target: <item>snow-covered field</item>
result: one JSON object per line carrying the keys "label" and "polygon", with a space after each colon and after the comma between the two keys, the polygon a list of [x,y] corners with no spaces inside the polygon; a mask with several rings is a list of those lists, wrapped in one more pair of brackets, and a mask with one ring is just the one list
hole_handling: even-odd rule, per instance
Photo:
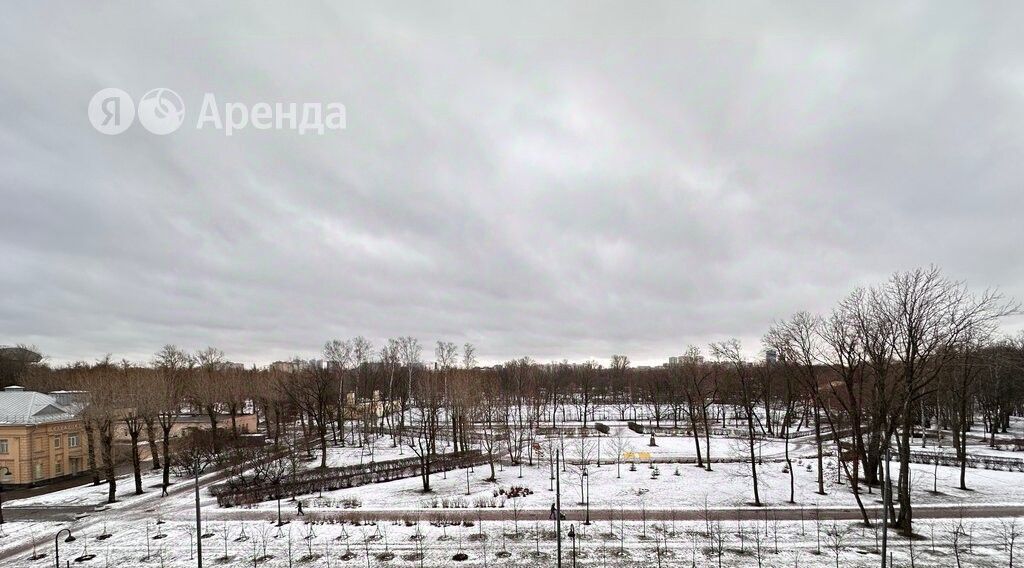
{"label": "snow-covered field", "polygon": [[[282,528],[275,526],[276,503],[262,503],[252,508],[220,509],[208,492],[202,492],[205,564],[216,566],[492,566],[554,566],[555,545],[551,522],[526,520],[514,511],[547,511],[554,500],[550,462],[545,456],[530,466],[498,466],[496,481],[488,481],[488,465],[431,475],[431,493],[424,494],[419,477],[301,497],[308,516],[297,517],[295,503],[283,502],[283,518],[293,521]],[[782,443],[771,441],[757,447],[764,461],[758,468],[761,502],[777,508],[803,508],[802,521],[713,521],[709,538],[705,521],[625,521],[615,513],[586,527],[569,520],[580,536],[578,566],[718,566],[720,547],[722,566],[759,566],[756,550],[761,549],[761,566],[836,566],[836,548],[840,566],[878,566],[875,531],[849,521],[815,523],[813,511],[856,506],[847,484],[838,483],[835,458],[826,458],[826,495],[818,495],[813,446],[792,444],[796,504],[789,504],[789,474],[783,471]],[[62,544],[62,560],[78,566],[147,566],[180,567],[195,566],[194,503],[190,480],[175,480],[170,497],[160,497],[158,472],[145,472],[145,495],[133,496],[131,476],[118,479],[120,502],[94,510],[73,523],[24,520],[6,523],[0,541],[0,567],[41,567],[53,565],[53,534],[60,528],[71,528],[77,540]],[[591,510],[660,512],[745,507],[753,501],[749,463],[714,463],[711,473],[686,463],[615,463],[608,437],[602,439],[602,466],[591,463],[584,479],[580,466],[569,463],[560,476],[563,509],[571,510],[570,519],[579,519],[588,485]],[[967,478],[971,491],[956,490],[959,472],[956,468],[913,464],[914,504],[952,505],[967,508],[991,504],[1024,504],[1024,473],[970,468]],[[963,522],[965,535],[958,536],[962,566],[1006,566],[1008,553],[998,541],[1005,519],[919,520],[915,528],[924,539],[915,542],[915,566],[956,566],[952,546],[954,526]],[[36,497],[4,502],[9,508],[100,505],[106,498],[106,486],[83,486]],[[655,459],[692,458],[695,454],[692,438],[659,437],[655,449],[647,446],[649,437],[626,430],[631,452],[649,452]],[[330,448],[328,465],[337,466],[371,460],[370,447]],[[748,449],[736,440],[712,437],[713,457],[743,459]],[[504,518],[457,524],[444,520],[446,510],[474,511],[475,507]],[[372,449],[372,459],[379,461],[414,455],[380,439]],[[898,566],[909,565],[910,543],[897,538],[894,554]],[[879,493],[861,493],[867,505],[879,505]],[[368,522],[373,514],[389,512],[393,520]],[[566,440],[566,452],[572,461],[576,440]],[[571,540],[564,540],[564,559],[571,561]],[[344,524],[337,520],[338,511],[350,515]],[[452,560],[458,552],[466,555],[465,560]],[[305,464],[315,468],[320,459]]]}
{"label": "snow-covered field", "polygon": [[[217,521],[204,528],[203,549],[206,566],[260,566],[268,568],[291,566],[554,566],[558,548],[551,522],[488,522],[446,526],[428,523],[378,522],[374,524],[309,524],[293,522],[281,527],[266,521]],[[850,523],[807,521],[685,522],[601,522],[586,526],[574,524],[577,565],[598,567],[653,566],[718,566],[720,550],[722,566],[743,567],[751,566],[862,567],[878,566],[881,531]],[[76,566],[157,566],[171,568],[195,566],[195,536],[189,523],[173,521],[162,524],[112,522],[94,530],[78,531],[74,543],[61,542],[61,560]],[[889,547],[897,566],[909,566],[912,553],[916,566],[955,567],[954,540],[963,566],[1007,566],[1009,551],[1001,538],[1005,521],[994,519],[972,519],[961,521],[925,521],[918,524],[923,538],[913,543],[893,536]],[[3,563],[8,568],[34,568],[54,565],[53,534],[56,526],[47,523],[8,523],[0,543],[37,541],[37,547]],[[572,565],[573,541],[565,536],[562,554],[566,566]],[[47,554],[31,561],[32,554]]]}
{"label": "snow-covered field", "polygon": [[[592,451],[586,479],[578,465],[564,465],[561,480],[564,506],[575,506],[582,502],[588,477],[590,508],[638,508],[657,509],[742,506],[754,501],[749,463],[714,463],[710,473],[691,464],[655,463],[659,475],[655,477],[651,464],[637,460],[614,463],[607,437],[602,445],[602,466],[596,467],[596,448]],[[359,487],[324,493],[322,498],[306,498],[306,507],[330,509],[357,502],[366,510],[444,508],[446,499],[450,508],[497,507],[506,499],[494,493],[518,485],[534,491],[515,504],[522,509],[546,509],[553,503],[550,459],[534,459],[534,466],[498,466],[497,481],[489,482],[490,470],[485,464],[467,473],[466,469],[433,475],[430,495],[424,495],[420,478],[409,478],[369,487]],[[781,458],[784,445],[775,441],[759,444],[757,454],[765,459],[758,468],[760,501],[771,506],[816,507],[853,507],[857,504],[846,483],[837,483],[837,462],[831,457],[825,460],[826,495],[818,494],[816,462],[812,445],[793,446],[795,504],[789,505],[789,474],[784,472],[784,464],[773,460]],[[914,503],[966,505],[1024,503],[1024,473],[978,469],[968,469],[967,480],[970,491],[957,490],[959,471],[952,467],[911,464]],[[657,438],[657,448],[645,446],[650,438],[627,430],[633,453],[648,452],[656,458],[696,456],[692,438]],[[717,458],[745,459],[748,451],[740,440],[712,437],[712,455]],[[331,448],[329,464],[358,463],[362,450],[355,448]],[[407,448],[402,456],[388,444],[379,444],[375,451],[377,460],[411,456]],[[880,494],[868,494],[862,487],[862,497],[867,505],[880,504]],[[572,439],[564,444],[570,460],[575,456]],[[275,508],[273,503],[263,503],[260,508]]]}

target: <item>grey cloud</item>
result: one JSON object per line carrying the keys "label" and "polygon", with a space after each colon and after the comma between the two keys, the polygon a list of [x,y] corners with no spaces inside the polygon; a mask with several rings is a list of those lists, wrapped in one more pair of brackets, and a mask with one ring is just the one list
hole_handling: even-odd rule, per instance
{"label": "grey cloud", "polygon": [[[892,3],[829,7],[817,3],[647,4],[589,3],[507,7],[482,3],[428,7],[412,3],[182,6],[159,3],[93,6],[65,3],[8,6],[0,33],[0,343],[31,342],[58,361],[114,354],[142,360],[167,341],[191,348],[217,344],[236,360],[258,362],[316,350],[327,338],[363,334],[376,339],[408,334],[476,343],[485,361],[517,356],[586,358],[626,351],[636,361],[655,361],[713,339],[739,335],[751,352],[770,321],[799,309],[825,310],[854,286],[880,280],[892,271],[937,262],[955,277],[1024,298],[1021,242],[1024,56],[1019,6]],[[204,92],[222,101],[344,101],[349,129],[322,137],[250,129],[233,136],[192,128]],[[136,97],[156,86],[172,87],[184,97],[190,114],[185,129],[159,138],[137,127],[112,138],[93,131],[85,116],[89,97],[107,85],[124,88]]]}

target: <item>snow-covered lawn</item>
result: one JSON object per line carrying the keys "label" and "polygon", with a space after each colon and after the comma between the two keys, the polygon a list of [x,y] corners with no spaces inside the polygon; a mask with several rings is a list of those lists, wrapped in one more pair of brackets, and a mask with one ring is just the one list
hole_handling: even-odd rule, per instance
{"label": "snow-covered lawn", "polygon": [[[658,509],[681,508],[740,506],[753,501],[750,465],[746,463],[715,463],[710,473],[690,464],[655,464],[660,475],[655,478],[649,464],[637,460],[634,472],[629,461],[614,464],[611,440],[602,438],[602,466],[595,466],[596,448],[591,450],[591,464],[587,469],[589,481],[589,500],[592,508],[639,508]],[[499,490],[521,485],[534,493],[519,499],[517,506],[526,509],[547,509],[553,500],[550,462],[546,457],[534,460],[534,466],[498,466],[497,481],[489,482],[490,469],[487,465],[477,466],[468,476],[468,494],[466,469],[431,475],[432,492],[424,495],[419,477],[324,493],[324,501],[305,496],[306,505],[312,509],[340,507],[343,500],[369,510],[442,508],[444,499],[453,507],[498,507],[504,500]],[[968,492],[958,490],[959,471],[953,467],[912,464],[914,503],[980,504],[985,503],[1024,503],[1024,473],[976,469],[967,470]],[[812,445],[792,445],[796,506],[855,506],[855,501],[846,484],[837,484],[835,458],[826,458],[826,494],[818,495]],[[758,468],[761,502],[776,506],[788,506],[790,476],[783,471],[784,464],[772,460],[781,458],[782,443],[772,441],[759,444],[757,453],[766,459]],[[107,487],[86,485],[49,494],[10,501],[9,506],[97,505],[105,501]],[[650,437],[623,430],[635,453],[648,452],[653,458],[695,457],[693,439],[684,437],[657,437],[658,447],[646,446]],[[146,471],[143,478],[144,496],[132,496],[133,483],[130,475],[118,479],[118,502],[109,507],[113,510],[141,500],[158,503],[160,472]],[[567,508],[581,502],[581,467],[568,464],[561,475],[563,499]],[[370,447],[331,447],[328,456],[328,465],[338,466],[370,461]],[[712,455],[717,458],[744,459],[748,450],[740,440],[712,437]],[[380,439],[373,447],[373,458],[378,461],[415,456],[409,448],[392,448],[389,440]],[[566,454],[574,458],[574,440],[565,440]],[[862,487],[865,502],[877,503],[878,492],[869,495]],[[204,490],[202,499],[204,506],[215,506],[215,501]],[[172,477],[175,487],[191,482]],[[320,459],[305,462],[306,467],[316,467]],[[939,493],[932,492],[937,472]],[[259,508],[275,507],[274,503],[262,503]],[[707,451],[702,439],[702,453]]]}
{"label": "snow-covered lawn", "polygon": [[[514,505],[499,493],[514,486],[522,486],[534,492],[518,499],[516,506],[525,509],[547,509],[553,501],[550,461],[536,459],[533,466],[498,466],[496,482],[487,481],[491,469],[486,465],[431,475],[431,493],[425,494],[419,477],[323,493],[322,498],[311,495],[303,499],[310,510],[350,508],[354,502],[363,510],[400,510],[445,508],[506,507]],[[660,475],[654,478],[650,464],[637,462],[633,472],[629,462],[617,464],[603,461],[601,467],[591,464],[588,468],[590,508],[663,509],[742,506],[753,502],[750,464],[746,463],[715,463],[710,473],[691,464],[655,464]],[[953,467],[911,464],[914,503],[962,505],[1024,503],[1024,473],[969,468],[967,475],[968,491],[957,490],[959,471]],[[767,461],[770,453],[765,449],[765,461],[758,468],[760,501],[773,506],[814,507],[854,507],[856,503],[846,483],[838,483],[835,458],[825,458],[826,495],[818,494],[816,461],[809,458],[794,459],[795,504],[789,505],[789,474],[783,471],[784,463]],[[586,485],[579,466],[568,465],[560,476],[564,507],[578,506],[581,501],[581,482]],[[713,439],[713,454],[742,456],[746,448],[736,447],[736,440]],[[670,453],[694,447],[684,438],[659,439],[659,447]],[[867,505],[878,504],[880,496],[877,489],[871,495],[862,487],[862,497]],[[352,451],[337,449],[331,453],[332,460],[339,459],[338,451]],[[262,503],[257,508],[274,508],[274,503]],[[937,472],[938,492],[933,494]],[[805,448],[801,455],[813,454]]]}
{"label": "snow-covered lawn", "polygon": [[[295,522],[280,528],[267,521],[210,522],[203,542],[205,565],[245,567],[330,566],[553,566],[558,551],[551,522],[495,522],[442,526],[429,523],[379,522],[375,524],[306,524]],[[679,522],[602,522],[587,526],[574,524],[575,543],[568,538],[568,526],[563,526],[562,560],[570,567],[574,551],[579,566],[718,566],[721,550],[721,566],[740,567],[761,566],[848,567],[877,566],[881,532],[852,523],[807,521]],[[61,544],[61,559],[76,566],[185,568],[195,566],[195,537],[186,518],[157,525],[153,522],[111,522],[101,529],[75,530],[76,541]],[[963,566],[1006,566],[1009,551],[1000,546],[1000,519],[972,519],[961,521],[923,521],[917,525],[924,538],[913,543],[915,566],[954,566],[953,532],[961,533],[958,549]],[[32,549],[4,563],[5,568],[41,568],[53,565],[53,526],[36,523],[8,523],[0,547],[38,542],[34,553],[47,555],[31,561]],[[910,565],[910,542],[893,535],[889,546],[897,566]]]}
{"label": "snow-covered lawn", "polygon": [[[419,477],[300,497],[308,512],[362,511],[431,512],[423,518],[442,518],[443,508],[502,510],[510,513],[507,521],[488,521],[470,526],[381,521],[369,525],[292,523],[280,530],[270,522],[277,503],[262,503],[251,509],[219,509],[208,492],[201,493],[205,532],[213,533],[203,541],[208,566],[254,566],[271,568],[288,566],[288,546],[291,542],[292,566],[458,566],[452,557],[462,551],[469,566],[529,566],[553,565],[555,550],[550,523],[519,520],[516,530],[512,510],[546,511],[554,500],[547,457],[525,466],[500,466],[494,482],[486,465],[431,475],[431,493],[424,494]],[[52,566],[53,533],[70,525],[78,540],[62,545],[62,559],[78,566],[159,566],[171,568],[194,566],[193,504],[190,480],[174,478],[174,495],[160,498],[159,472],[145,472],[143,496],[133,496],[131,475],[118,479],[120,502],[67,525],[43,521],[7,523],[0,539],[0,557],[15,549],[19,553],[0,562],[3,568]],[[723,522],[723,566],[757,566],[752,550],[761,545],[764,566],[836,566],[827,531],[839,529],[845,539],[839,566],[876,566],[874,531],[849,522],[815,524],[813,509],[856,506],[847,484],[837,484],[835,458],[826,458],[826,495],[818,495],[812,444],[793,445],[796,505],[788,505],[789,475],[778,461],[783,446],[774,440],[760,445],[759,487],[762,503],[779,507],[801,507],[808,512],[805,522]],[[748,463],[715,463],[711,472],[686,464],[660,463],[655,471],[646,462],[614,464],[608,437],[602,438],[602,465],[587,467],[590,508],[628,511],[743,507],[754,500]],[[600,522],[581,531],[581,566],[639,566],[718,565],[717,555],[703,522]],[[1024,504],[1024,473],[969,468],[966,480],[972,491],[957,490],[959,471],[953,467],[912,464],[914,503],[972,506],[986,504]],[[964,520],[976,542],[962,553],[962,566],[1005,566],[1005,553],[996,546],[997,520]],[[927,540],[918,543],[916,566],[955,566],[950,543],[953,520],[922,521],[916,527],[926,537],[935,531],[935,551]],[[94,505],[105,501],[106,486],[83,486],[41,496],[4,502],[8,507]],[[656,449],[646,445],[650,437],[624,430],[634,452],[649,451],[656,458],[694,457],[692,438],[658,437]],[[579,466],[569,464],[561,474],[562,508],[579,511],[586,485]],[[369,447],[331,447],[328,465],[337,466],[370,461]],[[748,451],[741,441],[712,437],[712,456],[743,459]],[[388,440],[379,440],[372,450],[375,461],[414,456],[408,448],[393,448]],[[909,561],[907,541],[896,543],[897,566]],[[32,540],[48,556],[30,561]],[[284,502],[284,518],[295,519],[295,503]],[[868,505],[878,505],[880,494],[861,494]],[[515,486],[528,489],[523,497],[508,498]],[[575,440],[566,440],[566,453],[573,459]],[[569,559],[571,542],[565,540],[565,559]],[[96,555],[94,559],[74,562],[87,553]],[[773,547],[776,535],[781,543],[778,554]],[[938,493],[931,492],[938,472]],[[319,459],[304,464],[315,468]]]}

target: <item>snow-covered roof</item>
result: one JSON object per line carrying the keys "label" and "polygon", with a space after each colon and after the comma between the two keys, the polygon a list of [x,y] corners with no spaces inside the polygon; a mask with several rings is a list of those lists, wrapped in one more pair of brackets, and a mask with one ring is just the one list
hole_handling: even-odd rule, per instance
{"label": "snow-covered roof", "polygon": [[21,387],[8,387],[0,392],[0,424],[14,425],[35,424],[71,420],[75,418],[74,414],[67,408],[57,403],[54,397],[46,394],[25,390]]}

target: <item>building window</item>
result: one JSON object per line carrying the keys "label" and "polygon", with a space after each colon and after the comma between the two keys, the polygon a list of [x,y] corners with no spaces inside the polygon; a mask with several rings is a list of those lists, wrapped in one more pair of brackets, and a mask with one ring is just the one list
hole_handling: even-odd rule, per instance
{"label": "building window", "polygon": [[54,466],[54,468],[55,474],[60,475],[63,473],[63,469],[61,461],[57,461]]}
{"label": "building window", "polygon": [[79,447],[79,438],[77,434],[69,434],[68,439],[68,448],[75,448]]}
{"label": "building window", "polygon": [[43,476],[43,467],[42,463],[34,463],[34,479],[41,479]]}
{"label": "building window", "polygon": [[4,439],[0,439],[0,454],[7,454],[9,451],[9,447],[8,440]]}
{"label": "building window", "polygon": [[58,435],[54,437],[53,442],[53,447],[56,448],[61,448],[62,441],[60,435]]}

